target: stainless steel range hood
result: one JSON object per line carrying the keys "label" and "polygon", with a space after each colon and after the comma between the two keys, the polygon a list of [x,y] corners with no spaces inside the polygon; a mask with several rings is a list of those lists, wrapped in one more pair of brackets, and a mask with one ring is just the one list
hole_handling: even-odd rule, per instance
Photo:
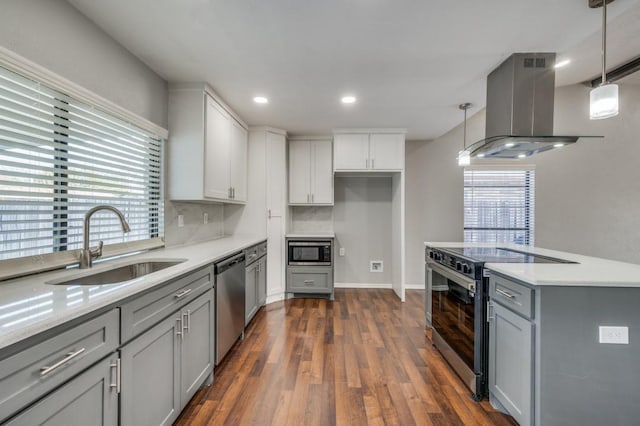
{"label": "stainless steel range hood", "polygon": [[487,81],[486,120],[486,138],[471,145],[467,149],[472,157],[483,158],[522,158],[552,149],[575,143],[579,138],[592,136],[567,136],[553,135],[554,96],[555,88],[555,53],[515,53],[489,74]]}

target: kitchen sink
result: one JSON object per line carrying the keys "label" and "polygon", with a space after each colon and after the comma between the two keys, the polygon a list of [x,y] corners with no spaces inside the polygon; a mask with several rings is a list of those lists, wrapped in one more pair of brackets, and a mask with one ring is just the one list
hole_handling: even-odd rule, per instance
{"label": "kitchen sink", "polygon": [[78,276],[51,281],[46,283],[53,285],[86,285],[88,286],[95,285],[116,284],[128,281],[171,267],[186,261],[186,259],[178,259],[176,260],[160,260],[144,261],[118,266],[111,269],[101,271],[91,274]]}

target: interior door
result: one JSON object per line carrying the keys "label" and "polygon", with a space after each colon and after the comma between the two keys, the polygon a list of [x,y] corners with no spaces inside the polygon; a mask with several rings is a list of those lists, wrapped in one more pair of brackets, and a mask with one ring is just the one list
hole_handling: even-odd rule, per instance
{"label": "interior door", "polygon": [[228,199],[230,186],[229,152],[230,130],[230,119],[227,113],[210,97],[206,95],[205,132],[204,186],[204,196],[209,198]]}
{"label": "interior door", "polygon": [[267,180],[267,250],[269,254],[267,262],[267,296],[279,295],[285,292],[285,244],[284,240],[285,230],[286,194],[286,141],[284,135],[267,132],[266,148]]}

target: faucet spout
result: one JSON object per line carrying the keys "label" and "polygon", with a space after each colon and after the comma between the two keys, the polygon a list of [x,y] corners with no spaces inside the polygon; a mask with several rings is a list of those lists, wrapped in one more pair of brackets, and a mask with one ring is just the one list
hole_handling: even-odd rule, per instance
{"label": "faucet spout", "polygon": [[101,240],[96,248],[89,248],[90,222],[92,216],[99,211],[105,210],[113,212],[119,218],[122,230],[125,233],[129,233],[131,229],[122,212],[114,207],[106,205],[101,205],[91,208],[85,215],[83,225],[83,247],[80,253],[80,269],[90,268],[92,265],[92,259],[102,256],[102,249],[103,243]]}

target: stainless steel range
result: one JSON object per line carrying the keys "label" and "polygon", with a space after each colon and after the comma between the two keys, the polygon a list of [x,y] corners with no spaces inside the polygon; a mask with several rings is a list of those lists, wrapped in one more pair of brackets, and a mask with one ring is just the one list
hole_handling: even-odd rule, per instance
{"label": "stainless steel range", "polygon": [[487,314],[489,271],[483,268],[485,263],[569,263],[563,260],[536,255],[508,248],[488,247],[449,247],[445,248],[426,246],[426,278],[427,284],[426,305],[426,319],[433,329],[433,343],[472,391],[472,396],[477,402],[487,395],[488,331]]}

